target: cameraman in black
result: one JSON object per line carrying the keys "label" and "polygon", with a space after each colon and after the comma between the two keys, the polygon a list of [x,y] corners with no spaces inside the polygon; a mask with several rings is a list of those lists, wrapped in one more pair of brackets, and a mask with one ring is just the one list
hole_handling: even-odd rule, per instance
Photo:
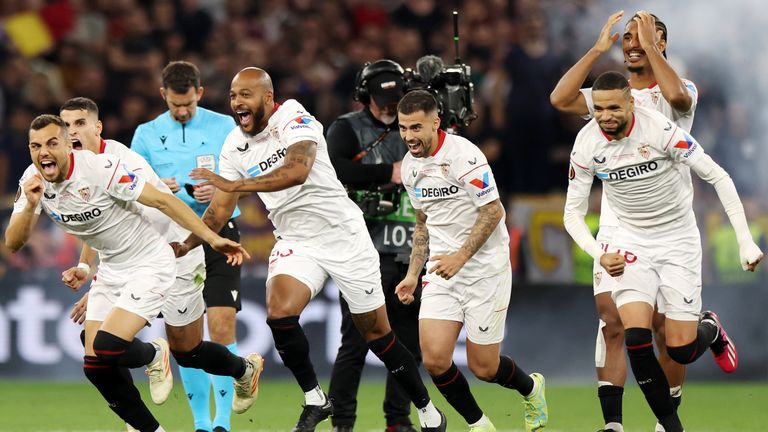
{"label": "cameraman in black", "polygon": [[[413,304],[403,305],[393,290],[407,272],[410,257],[412,233],[415,221],[415,213],[403,188],[400,176],[401,161],[407,152],[407,147],[400,136],[397,123],[397,104],[405,92],[404,69],[394,61],[383,59],[366,65],[356,77],[354,99],[366,105],[363,109],[342,115],[328,127],[326,139],[331,160],[340,181],[347,187],[351,197],[363,210],[371,237],[380,255],[380,266],[387,310],[391,326],[402,342],[421,363],[418,333],[419,294]],[[328,393],[334,407],[332,419],[333,431],[352,431],[356,418],[357,394],[368,346],[354,326],[346,300],[340,298],[342,317],[342,340],[333,369]],[[387,373],[385,399],[383,404],[388,432],[415,431],[409,417],[411,401],[396,381]]]}

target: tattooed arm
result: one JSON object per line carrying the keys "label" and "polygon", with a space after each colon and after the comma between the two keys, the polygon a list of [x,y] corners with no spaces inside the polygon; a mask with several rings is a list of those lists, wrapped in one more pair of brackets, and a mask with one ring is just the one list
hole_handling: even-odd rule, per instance
{"label": "tattooed arm", "polygon": [[429,269],[429,273],[435,273],[445,279],[449,279],[455,275],[463,266],[485,243],[500,221],[503,213],[503,209],[499,200],[496,200],[478,208],[478,215],[476,220],[467,239],[456,253],[445,255],[438,255],[430,257],[430,261],[438,261],[435,265]]}
{"label": "tattooed arm", "polygon": [[226,192],[272,192],[303,184],[306,180],[314,163],[316,156],[317,144],[313,141],[300,141],[287,148],[283,165],[266,174],[234,181],[230,181],[206,169],[198,168],[192,170],[190,177],[195,180],[204,179],[199,185],[211,184]]}
{"label": "tattooed arm", "polygon": [[[224,192],[218,188],[214,193],[212,200],[202,216],[202,221],[214,232],[219,233],[233,213],[239,197],[239,193]],[[191,233],[188,238],[182,243],[173,243],[171,244],[177,257],[185,255],[188,251],[202,243],[202,239]]]}
{"label": "tattooed arm", "polygon": [[416,222],[412,238],[412,251],[408,271],[404,279],[396,286],[395,291],[400,301],[406,305],[414,302],[414,293],[418,284],[419,276],[429,256],[429,236],[426,224],[427,217],[422,210],[416,208]]}
{"label": "tattooed arm", "polygon": [[429,256],[429,236],[426,225],[427,217],[422,210],[416,208],[416,222],[412,238],[412,249],[409,266],[407,274],[417,278],[421,272]]}
{"label": "tattooed arm", "polygon": [[466,257],[465,261],[469,260],[485,243],[501,220],[503,211],[500,201],[498,199],[479,208],[479,212],[477,218],[467,239],[458,251]]}

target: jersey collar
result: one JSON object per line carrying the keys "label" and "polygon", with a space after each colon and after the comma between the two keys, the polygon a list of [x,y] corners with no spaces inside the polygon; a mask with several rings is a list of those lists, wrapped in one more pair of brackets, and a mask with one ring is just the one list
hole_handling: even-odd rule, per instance
{"label": "jersey collar", "polygon": [[429,156],[434,157],[439,151],[442,147],[444,143],[446,137],[446,133],[441,129],[438,129],[438,145],[434,152]]}
{"label": "jersey collar", "polygon": [[105,153],[106,147],[106,142],[102,137],[100,140],[100,144],[99,153],[101,154]]}
{"label": "jersey collar", "polygon": [[70,162],[70,163],[67,175],[66,174],[65,180],[69,180],[70,179],[74,169],[74,162],[75,164],[74,157],[74,152],[70,152],[69,156]]}

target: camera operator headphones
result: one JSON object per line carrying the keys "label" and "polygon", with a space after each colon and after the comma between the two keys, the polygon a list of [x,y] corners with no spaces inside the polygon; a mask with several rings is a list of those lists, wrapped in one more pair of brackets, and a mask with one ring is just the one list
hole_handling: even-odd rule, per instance
{"label": "camera operator headphones", "polygon": [[383,59],[373,62],[366,62],[362,70],[357,75],[355,81],[355,86],[353,96],[354,100],[362,103],[366,105],[370,104],[370,95],[368,87],[368,83],[371,78],[382,73],[386,72],[403,75],[405,71],[398,63],[388,59]]}

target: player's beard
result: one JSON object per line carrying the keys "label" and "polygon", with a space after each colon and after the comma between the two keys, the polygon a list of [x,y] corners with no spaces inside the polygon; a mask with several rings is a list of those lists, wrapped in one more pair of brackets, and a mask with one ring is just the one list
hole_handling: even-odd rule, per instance
{"label": "player's beard", "polygon": [[622,123],[619,123],[617,127],[614,129],[606,130],[601,124],[600,126],[601,130],[606,134],[611,136],[615,136],[620,134],[623,130],[624,131],[628,123],[628,119]]}
{"label": "player's beard", "polygon": [[643,66],[628,66],[627,68],[630,73],[639,74],[643,72],[644,68]]}
{"label": "player's beard", "polygon": [[245,129],[241,124],[240,126],[241,131],[246,134],[252,136],[256,135],[262,131],[261,124],[265,116],[265,109],[263,104],[259,104],[257,108],[251,112],[252,121],[251,119],[251,127],[250,131]]}

